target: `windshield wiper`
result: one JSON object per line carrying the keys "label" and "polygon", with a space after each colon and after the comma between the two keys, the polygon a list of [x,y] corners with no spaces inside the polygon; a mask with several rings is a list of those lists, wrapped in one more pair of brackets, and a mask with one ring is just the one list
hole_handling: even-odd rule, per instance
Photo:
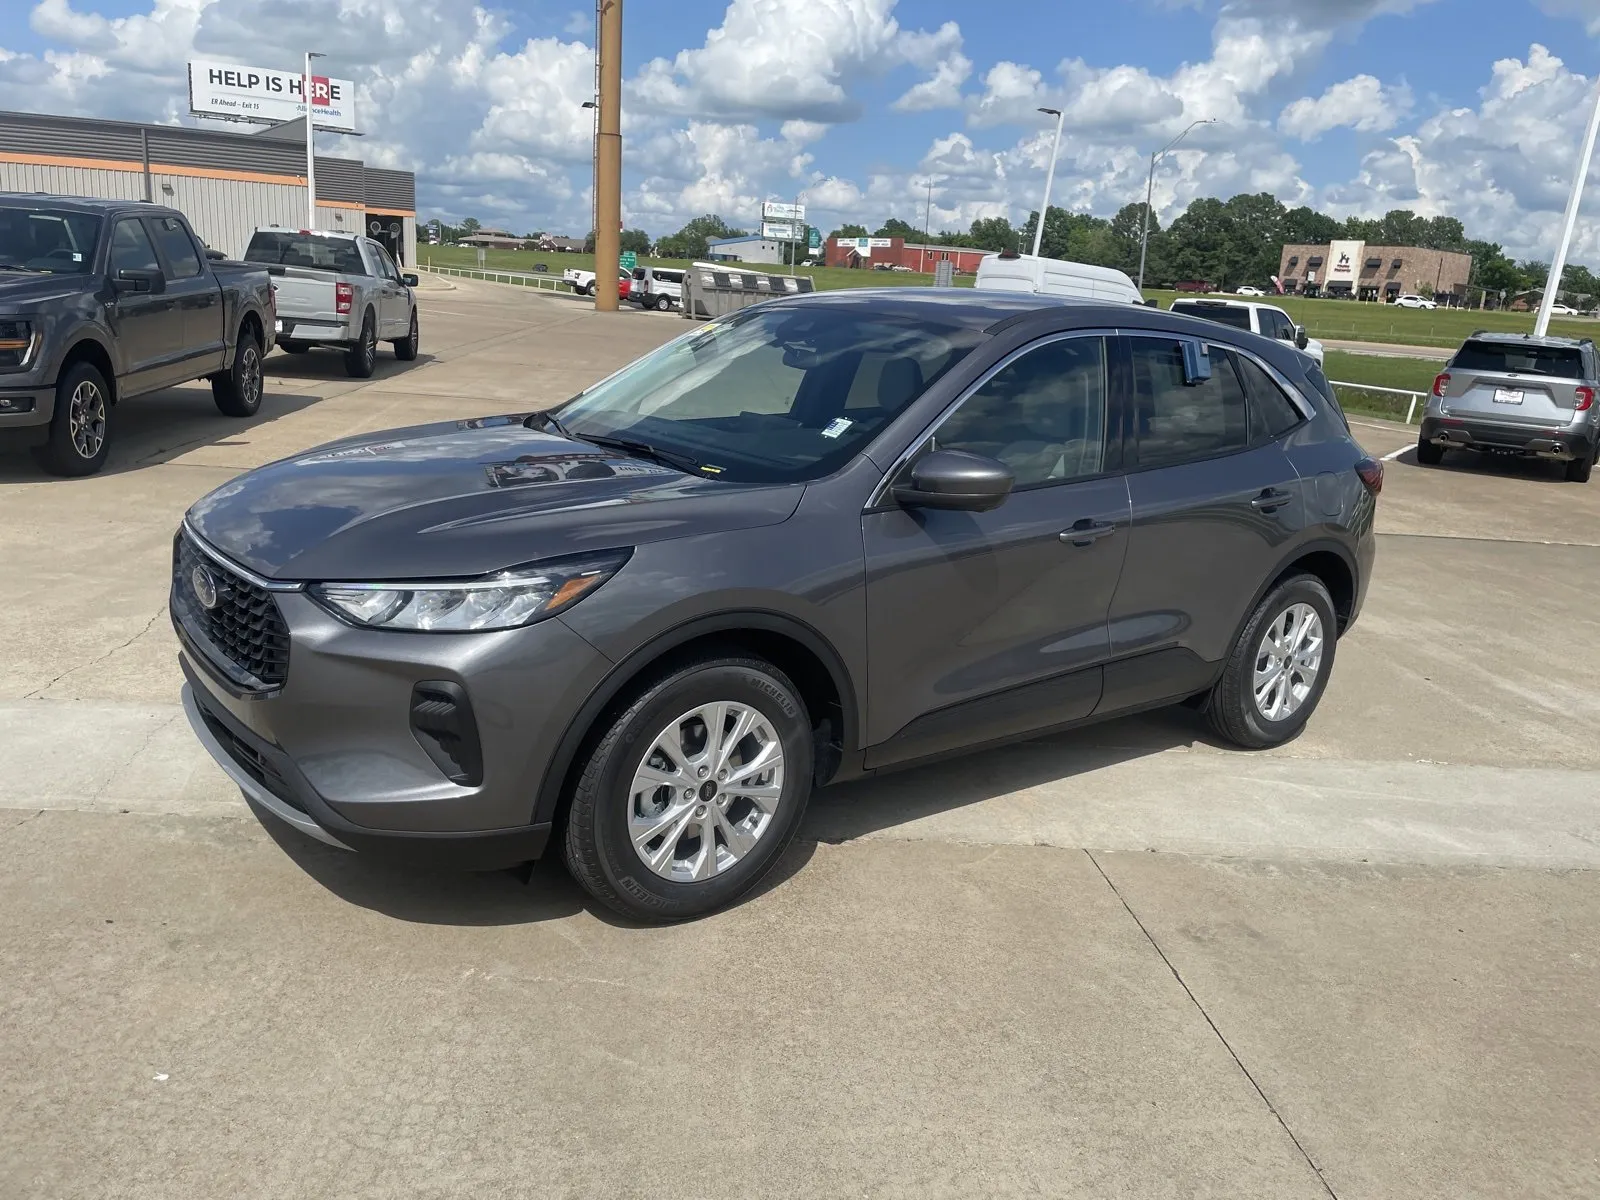
{"label": "windshield wiper", "polygon": [[577,436],[581,440],[607,448],[619,450],[635,456],[653,460],[663,464],[685,470],[699,471],[701,465],[700,461],[683,452],[662,448],[641,440],[615,436],[582,434]]}
{"label": "windshield wiper", "polygon": [[522,423],[528,428],[537,428],[553,431],[562,436],[574,439],[576,435],[570,432],[552,411],[542,411],[529,414]]}
{"label": "windshield wiper", "polygon": [[48,273],[41,269],[11,264],[0,264],[0,271],[12,271],[22,273]]}

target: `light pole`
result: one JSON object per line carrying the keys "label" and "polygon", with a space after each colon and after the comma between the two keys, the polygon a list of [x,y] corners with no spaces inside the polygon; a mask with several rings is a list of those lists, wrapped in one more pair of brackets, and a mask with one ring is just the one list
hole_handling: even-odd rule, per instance
{"label": "light pole", "polygon": [[1536,337],[1546,336],[1576,221],[1581,198],[1600,128],[1600,92],[1597,92],[1596,103],[1587,128],[1565,214],[1560,240],[1548,274],[1544,293],[1537,315],[1534,331]]}
{"label": "light pole", "polygon": [[1215,119],[1201,119],[1193,122],[1176,137],[1160,150],[1152,154],[1147,183],[1147,195],[1142,218],[1140,264],[1137,285],[1142,292],[1144,282],[1151,206],[1153,201],[1153,178],[1155,167],[1160,158],[1172,149],[1195,128],[1204,124],[1215,123]]}
{"label": "light pole", "polygon": [[581,107],[593,112],[592,153],[591,217],[591,229],[598,236],[598,215],[599,141],[599,129],[598,125],[599,107],[598,99],[582,102]]}
{"label": "light pole", "polygon": [[924,242],[921,253],[920,269],[922,273],[926,274],[928,243],[931,238],[931,195],[933,182],[930,178],[927,184],[927,206],[925,212],[925,219]]}
{"label": "light pole", "polygon": [[1032,252],[1034,257],[1038,257],[1040,253],[1043,227],[1047,216],[1054,169],[1056,164],[1062,132],[1064,116],[1061,110],[1041,106],[1037,111],[1044,114],[1056,116],[1056,129],[1046,177],[1043,200],[1036,228]]}
{"label": "light pole", "polygon": [[307,51],[305,55],[302,93],[305,104],[305,136],[308,196],[308,229],[317,229],[317,210],[314,157],[314,114],[312,60],[326,56],[320,53]]}

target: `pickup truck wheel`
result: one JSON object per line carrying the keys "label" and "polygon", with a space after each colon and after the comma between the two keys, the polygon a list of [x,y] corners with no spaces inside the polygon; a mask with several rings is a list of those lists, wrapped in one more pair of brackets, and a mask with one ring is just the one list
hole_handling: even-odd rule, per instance
{"label": "pickup truck wheel", "polygon": [[396,358],[401,361],[413,361],[417,358],[419,349],[419,328],[417,312],[413,308],[410,319],[409,332],[408,337],[392,342]]}
{"label": "pickup truck wheel", "polygon": [[345,354],[345,363],[348,375],[355,378],[370,378],[374,372],[376,363],[376,336],[374,316],[369,309],[364,319],[359,342]]}
{"label": "pickup truck wheel", "polygon": [[264,390],[260,343],[253,333],[241,330],[233,364],[226,372],[211,377],[213,396],[217,407],[224,415],[241,418],[253,416],[260,408]]}
{"label": "pickup truck wheel", "polygon": [[77,362],[64,372],[57,384],[55,406],[43,455],[45,467],[53,474],[68,477],[86,476],[98,472],[107,460],[110,438],[111,392],[103,376],[90,362]]}
{"label": "pickup truck wheel", "polygon": [[590,282],[581,288],[581,294],[591,298],[596,295],[597,287],[596,282]]}

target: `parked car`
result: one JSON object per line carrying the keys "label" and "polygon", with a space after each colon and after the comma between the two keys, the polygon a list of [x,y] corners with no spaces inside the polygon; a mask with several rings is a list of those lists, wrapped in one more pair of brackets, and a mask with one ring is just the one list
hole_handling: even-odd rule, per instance
{"label": "parked car", "polygon": [[1325,362],[1325,348],[1321,342],[1307,336],[1304,326],[1295,324],[1285,311],[1275,306],[1251,302],[1220,299],[1180,299],[1170,305],[1171,312],[1211,320],[1266,337],[1290,343],[1310,356],[1320,365]]}
{"label": "parked car", "polygon": [[1552,305],[1551,312],[1553,315],[1574,316],[1580,315],[1578,310],[1565,304],[1557,303]]}
{"label": "parked car", "polygon": [[225,416],[248,417],[259,410],[263,394],[262,359],[265,333],[273,327],[273,284],[266,269],[213,259],[178,211],[148,203],[17,194],[0,196],[0,435],[42,444],[43,464],[56,475],[81,476],[100,471],[106,460],[121,402],[203,377],[210,380],[216,406]]}
{"label": "parked car", "polygon": [[1396,306],[1405,308],[1434,310],[1438,307],[1434,301],[1415,294],[1400,294],[1391,303]]}
{"label": "parked car", "polygon": [[244,260],[280,268],[275,343],[289,354],[303,354],[316,346],[342,350],[348,375],[358,378],[369,378],[375,370],[377,342],[389,341],[399,361],[415,361],[419,351],[419,324],[414,289],[418,283],[417,275],[400,272],[386,248],[379,241],[345,231],[297,231],[268,226],[253,233]]}
{"label": "parked car", "polygon": [[1237,287],[1235,294],[1240,296],[1257,297],[1261,297],[1267,294],[1263,289],[1248,285]]}
{"label": "parked car", "polygon": [[813,787],[1167,703],[1189,702],[1233,745],[1269,748],[1296,736],[1316,708],[1369,583],[1382,468],[1354,442],[1322,371],[1290,346],[1154,309],[1003,292],[886,289],[790,295],[739,311],[673,341],[571,399],[543,411],[361,435],[247,473],[192,506],[176,540],[170,607],[182,647],[183,701],[196,735],[256,809],[331,845],[486,868],[539,857],[553,837],[575,876],[598,902],[642,920],[681,920],[731,902],[757,884],[794,835]]}
{"label": "parked car", "polygon": [[1005,252],[984,257],[979,262],[974,287],[981,290],[1021,292],[1134,304],[1143,304],[1143,297],[1131,279],[1122,272],[1111,268],[1012,252]]}
{"label": "parked car", "polygon": [[[562,278],[571,285],[575,293],[592,297],[596,294],[596,274],[592,271],[570,268],[563,270]],[[629,299],[631,294],[632,275],[625,273],[619,273],[619,299]]]}
{"label": "parked car", "polygon": [[1424,415],[1416,453],[1419,463],[1431,466],[1442,464],[1446,450],[1467,449],[1480,452],[1542,458],[1564,463],[1567,481],[1589,482],[1600,442],[1600,407],[1595,404],[1600,383],[1600,366],[1592,340],[1480,331],[1467,340],[1435,379]]}
{"label": "parked car", "polygon": [[635,267],[632,274],[632,279],[627,297],[642,307],[665,311],[676,305],[681,308],[683,284],[685,272],[681,269],[649,267]]}

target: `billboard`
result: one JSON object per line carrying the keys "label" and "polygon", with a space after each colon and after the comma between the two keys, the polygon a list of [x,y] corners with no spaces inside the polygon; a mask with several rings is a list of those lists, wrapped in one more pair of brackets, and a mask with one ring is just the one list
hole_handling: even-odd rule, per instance
{"label": "billboard", "polygon": [[1325,278],[1329,286],[1344,283],[1354,287],[1360,273],[1364,245],[1364,241],[1332,241],[1330,246]]}
{"label": "billboard", "polygon": [[841,237],[834,239],[835,243],[840,249],[847,250],[853,249],[863,256],[870,257],[873,248],[892,248],[892,238],[866,237],[855,238]]}
{"label": "billboard", "polygon": [[768,201],[762,204],[762,220],[779,220],[799,222],[805,220],[805,207],[800,204],[790,204]]}
{"label": "billboard", "polygon": [[[213,61],[196,61],[188,63],[190,108],[193,114],[261,124],[277,124],[302,118],[305,114],[303,78],[300,72],[286,72]],[[312,76],[313,121],[317,129],[356,133],[354,97],[355,85],[349,80]]]}
{"label": "billboard", "polygon": [[783,241],[791,241],[803,236],[802,227],[786,221],[775,221],[763,220],[761,227],[761,236],[767,239]]}

